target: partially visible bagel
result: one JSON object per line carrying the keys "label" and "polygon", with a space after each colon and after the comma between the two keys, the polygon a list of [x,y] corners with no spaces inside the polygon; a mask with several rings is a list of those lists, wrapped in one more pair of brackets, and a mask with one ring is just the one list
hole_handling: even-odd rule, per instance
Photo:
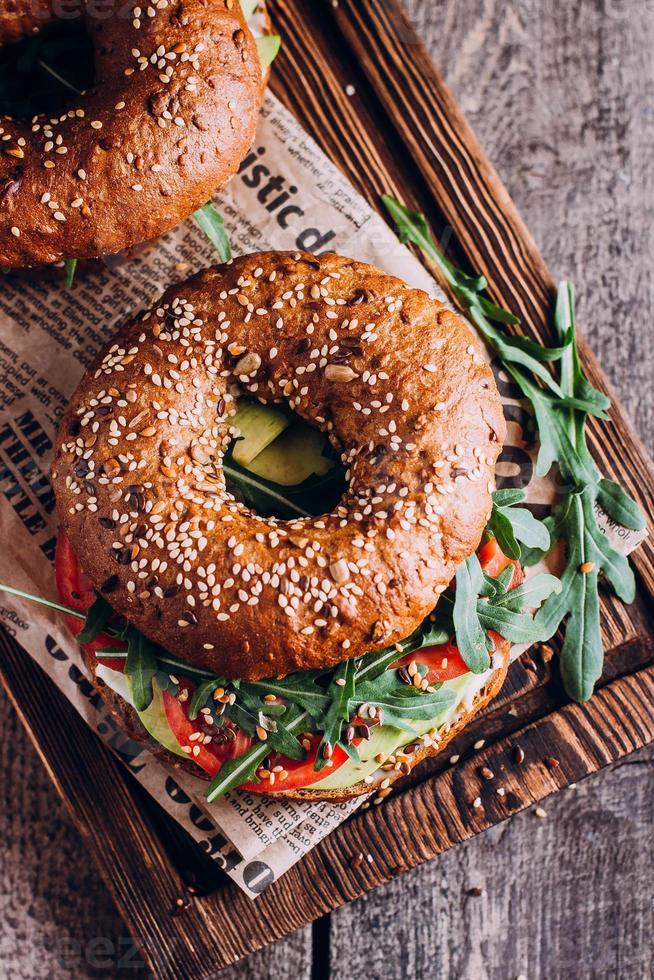
{"label": "partially visible bagel", "polygon": [[14,43],[39,31],[54,19],[53,0],[7,0],[0,9],[0,44]]}
{"label": "partially visible bagel", "polygon": [[[373,267],[334,255],[270,252],[237,259],[232,265],[213,268],[168,291],[154,309],[118,333],[86,374],[71,401],[58,435],[52,478],[61,523],[86,575],[119,614],[178,658],[229,678],[251,680],[329,666],[407,638],[433,609],[461,562],[476,550],[490,513],[495,466],[506,428],[492,372],[469,326],[442,304]],[[346,493],[329,514],[286,521],[256,515],[226,491],[221,459],[232,438],[230,423],[237,391],[267,402],[285,401],[304,418],[327,433],[348,468]]]}
{"label": "partially visible bagel", "polygon": [[[154,0],[147,2],[117,0],[99,5],[82,0],[78,4],[94,48],[96,78],[93,88],[78,97],[56,119],[38,116],[27,123],[0,116],[0,265],[15,268],[109,255],[162,234],[203,205],[237,170],[253,141],[265,83],[256,44],[237,0]],[[0,45],[37,30],[55,16],[60,5],[42,0],[17,0],[0,12]]]}
{"label": "partially visible bagel", "polygon": [[[469,723],[472,718],[489,703],[500,691],[506,678],[509,665],[510,644],[504,639],[496,649],[496,655],[502,656],[503,664],[494,671],[486,687],[479,692],[470,708],[461,709],[450,724],[446,726],[435,736],[427,736],[406,742],[412,747],[409,753],[397,752],[402,758],[403,764],[381,766],[369,781],[362,780],[348,787],[340,789],[322,789],[312,788],[266,792],[262,782],[262,794],[305,802],[317,802],[327,800],[334,803],[344,802],[355,797],[374,793],[383,787],[382,794],[394,782],[410,772],[423,760],[438,756],[447,746]],[[102,680],[96,676],[97,660],[82,649],[94,686],[129,737],[145,745],[151,753],[168,765],[209,782],[210,777],[190,759],[175,755],[153,739],[146,730],[134,708]]]}

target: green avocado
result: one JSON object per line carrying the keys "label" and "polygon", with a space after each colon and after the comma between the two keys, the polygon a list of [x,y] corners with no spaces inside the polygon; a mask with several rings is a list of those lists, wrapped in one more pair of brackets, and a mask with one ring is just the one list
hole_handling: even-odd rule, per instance
{"label": "green avocado", "polygon": [[[149,707],[144,711],[137,713],[143,726],[153,739],[169,751],[182,757],[186,757],[172,731],[167,720],[161,689],[153,679],[153,700]],[[97,671],[97,676],[128,703],[133,707],[133,698],[129,678],[123,673],[116,671],[104,666],[100,666]]]}
{"label": "green avocado", "polygon": [[238,429],[240,433],[234,444],[233,453],[234,460],[241,466],[252,469],[250,464],[257,457],[284,432],[290,423],[290,418],[284,413],[269,406],[241,399],[238,404],[237,412],[231,419],[231,425]]}
{"label": "green avocado", "polygon": [[161,690],[155,681],[153,681],[153,701],[146,710],[138,713],[141,722],[152,738],[170,752],[184,758],[189,758],[182,750],[168,723],[163,702],[163,698]]}
{"label": "green avocado", "polygon": [[327,442],[325,434],[301,421],[292,425],[270,444],[250,462],[247,468],[252,472],[265,479],[282,486],[297,486],[313,475],[323,476],[334,466],[333,461],[322,454]]}

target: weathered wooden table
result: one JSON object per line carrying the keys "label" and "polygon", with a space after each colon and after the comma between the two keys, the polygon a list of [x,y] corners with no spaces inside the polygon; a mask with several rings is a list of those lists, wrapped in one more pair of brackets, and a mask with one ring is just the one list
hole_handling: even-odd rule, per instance
{"label": "weathered wooden table", "polygon": [[[569,0],[565,4],[533,0],[405,0],[420,31],[527,222],[553,272],[575,278],[585,331],[650,450],[654,450],[654,340],[652,275],[654,190],[651,160],[654,154],[654,5],[651,0]],[[643,980],[654,975],[654,861],[653,832],[654,751],[648,749],[548,800],[545,819],[524,813],[253,957],[222,975],[226,978],[349,978],[353,976],[509,980],[515,978]],[[4,699],[0,706],[0,976],[18,980],[144,976],[146,971],[22,729]]]}

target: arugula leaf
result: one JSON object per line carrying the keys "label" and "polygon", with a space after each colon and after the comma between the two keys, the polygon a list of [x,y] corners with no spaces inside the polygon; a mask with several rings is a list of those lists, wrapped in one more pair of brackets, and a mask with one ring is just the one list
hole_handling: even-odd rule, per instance
{"label": "arugula leaf", "polygon": [[281,680],[272,679],[252,682],[242,683],[240,690],[263,696],[267,694],[273,694],[277,697],[291,702],[304,709],[315,718],[320,718],[329,707],[329,698],[315,682],[316,677],[321,676],[323,672],[319,671],[303,671],[288,676]]}
{"label": "arugula leaf", "polygon": [[426,647],[440,645],[448,642],[454,630],[450,617],[442,616],[442,600],[440,601],[435,618],[430,615],[412,635],[406,639],[390,646],[366,655],[361,660],[356,676],[357,684],[367,681],[372,681],[383,674],[393,663],[407,654],[415,652]]}
{"label": "arugula leaf", "polygon": [[511,559],[520,560],[522,550],[519,543],[523,543],[529,548],[537,548],[546,552],[550,546],[550,536],[546,525],[535,518],[527,508],[519,508],[515,505],[523,500],[526,494],[521,490],[500,490],[493,493],[493,508],[487,528],[495,536],[502,551]]}
{"label": "arugula leaf", "polygon": [[646,519],[642,510],[620,485],[611,479],[601,478],[598,485],[597,501],[606,514],[620,525],[626,528],[639,531],[644,529],[646,525]]}
{"label": "arugula leaf", "polygon": [[259,5],[259,0],[240,0],[240,2],[244,17],[246,21],[249,21],[252,16],[253,16]]}
{"label": "arugula leaf", "polygon": [[487,638],[479,618],[477,598],[484,582],[482,571],[477,556],[473,553],[458,569],[456,575],[456,587],[453,616],[457,645],[462,658],[473,673],[482,673],[490,668],[490,659],[487,642]]}
{"label": "arugula leaf", "polygon": [[112,608],[106,600],[100,595],[96,595],[96,599],[87,611],[84,626],[76,638],[79,644],[84,644],[89,643],[102,633],[109,620],[113,614]]}
{"label": "arugula leaf", "polygon": [[222,263],[231,262],[232,254],[231,244],[225,226],[223,217],[217,210],[211,200],[195,211],[192,217],[215,248]]}
{"label": "arugula leaf", "polygon": [[[493,630],[512,643],[533,643],[543,639],[542,631],[530,613],[513,611],[509,606],[504,605],[480,602],[476,608],[477,617],[479,622],[485,630]],[[484,668],[488,669],[489,664]]]}
{"label": "arugula leaf", "polygon": [[38,596],[32,594],[25,591],[8,585],[4,583],[0,583],[0,593],[4,593],[15,596],[64,614],[78,619],[85,620],[87,615],[61,603]]}
{"label": "arugula leaf", "polygon": [[410,721],[426,721],[435,718],[450,707],[456,699],[456,695],[451,689],[440,687],[433,691],[423,691],[399,681],[396,671],[388,671],[372,683],[365,683],[357,686],[354,698],[350,701],[349,710],[351,714],[357,711],[361,704],[368,704],[383,709],[383,723],[415,735],[415,729],[411,726]]}
{"label": "arugula leaf", "polygon": [[[566,354],[561,363],[561,384],[565,393],[595,405],[598,411],[607,411],[611,404],[608,397],[590,384],[583,374],[579,360],[576,339],[576,327],[574,305],[574,288],[571,281],[563,281],[559,285],[554,317],[554,326],[559,339],[566,344]],[[578,431],[583,432],[583,419],[576,419],[580,423]]]}
{"label": "arugula leaf", "polygon": [[341,742],[341,734],[343,723],[347,723],[350,717],[349,708],[349,701],[355,697],[355,666],[352,659],[339,665],[334,672],[328,689],[331,694],[331,703],[321,723],[323,734],[318,750],[317,757],[314,766],[314,771],[321,771],[327,764],[329,758],[323,754],[327,746],[332,749]]}
{"label": "arugula leaf", "polygon": [[75,276],[78,260],[76,259],[67,259],[65,262],[65,287],[68,289],[72,288]]}
{"label": "arugula leaf", "polygon": [[137,711],[144,711],[151,705],[153,698],[152,682],[159,669],[154,646],[142,633],[130,626],[125,632],[124,637],[128,645],[128,653],[125,665],[125,674],[130,680],[134,704]]}
{"label": "arugula leaf", "polygon": [[[207,789],[205,796],[208,802],[212,802],[230,790],[234,789],[247,782],[260,782],[256,774],[258,769],[270,753],[272,747],[266,742],[262,742],[251,748],[244,754],[223,764],[219,772]],[[287,722],[286,727],[287,732],[293,735],[300,733],[308,726],[309,716],[307,712],[301,712]]]}
{"label": "arugula leaf", "polygon": [[[252,736],[258,735],[257,728],[261,728],[268,734],[263,744],[267,745],[268,753],[275,751],[295,760],[303,760],[306,756],[306,752],[295,736],[288,729],[281,719],[271,717],[259,709],[259,705],[250,703],[245,705],[237,701],[230,707],[230,716],[237,725],[248,734]],[[290,718],[299,710],[292,706],[288,708],[282,705],[284,715]]]}
{"label": "arugula leaf", "polygon": [[497,577],[493,578],[483,571],[483,581],[482,586],[479,592],[480,597],[492,598],[506,594],[514,575],[515,567],[511,564],[501,571]]}
{"label": "arugula leaf", "polygon": [[[611,401],[590,383],[582,371],[577,348],[573,285],[569,282],[559,284],[554,322],[559,347],[547,349],[501,332],[492,323],[514,324],[517,320],[479,295],[486,286],[485,279],[460,272],[440,252],[432,239],[425,216],[411,211],[394,199],[384,195],[383,201],[396,223],[402,240],[414,242],[438,265],[450,289],[533,407],[540,443],[535,473],[544,477],[556,462],[567,484],[566,495],[543,523],[553,545],[562,540],[568,557],[560,589],[547,597],[535,620],[547,639],[567,619],[560,664],[566,690],[574,699],[587,700],[601,671],[603,655],[599,622],[598,571],[602,571],[620,598],[629,603],[635,595],[635,581],[627,559],[615,552],[597,523],[596,505],[625,527],[641,531],[646,520],[638,504],[615,482],[602,477],[588,449],[585,428],[589,414],[605,420]],[[525,538],[520,561],[534,565],[547,551],[544,534],[507,511],[514,505],[506,498],[496,501],[491,528],[506,553],[516,557],[521,532]],[[481,657],[475,614],[464,615],[463,599],[457,614],[470,635],[464,633],[468,654]],[[558,381],[542,363],[559,364]],[[496,621],[502,606],[496,604],[492,615]],[[488,586],[481,591],[490,595]]]}
{"label": "arugula leaf", "polygon": [[525,580],[522,584],[509,591],[505,591],[494,599],[494,605],[498,607],[503,606],[515,612],[520,612],[525,609],[536,609],[551,595],[558,592],[561,588],[560,581],[556,576],[546,573],[542,573]]}
{"label": "arugula leaf", "polygon": [[213,695],[217,688],[225,684],[216,677],[212,677],[200,683],[194,690],[189,706],[189,720],[195,721],[203,707],[207,706],[208,702],[213,700]]}
{"label": "arugula leaf", "polygon": [[502,333],[492,325],[492,321],[504,324],[518,324],[519,320],[505,311],[497,312],[498,308],[478,294],[488,286],[484,277],[473,278],[457,270],[436,247],[424,215],[410,210],[389,195],[383,195],[382,200],[396,224],[401,242],[412,242],[422,249],[439,267],[449,287],[468,313],[483,337],[505,363],[519,364],[527,368],[556,394],[562,394],[559,386],[542,362],[544,359],[555,360],[562,355],[550,349],[535,345],[535,355],[530,346],[524,343],[525,339]]}

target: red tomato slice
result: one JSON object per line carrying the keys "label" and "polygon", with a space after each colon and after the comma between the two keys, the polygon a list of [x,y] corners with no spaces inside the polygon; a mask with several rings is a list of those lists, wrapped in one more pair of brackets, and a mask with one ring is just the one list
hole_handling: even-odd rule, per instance
{"label": "red tomato slice", "polygon": [[[58,536],[55,561],[55,577],[61,603],[81,612],[86,613],[95,600],[96,594],[91,582],[85,575],[64,531],[60,529]],[[104,647],[110,646],[125,647],[106,633],[102,633],[88,644],[84,644],[84,651],[97,658],[97,651]],[[101,657],[100,662],[111,669],[124,672],[125,659],[116,659]],[[66,622],[73,635],[77,636],[84,626],[83,620],[70,616],[65,616]]]}
{"label": "red tomato slice", "polygon": [[[235,728],[235,740],[220,743],[216,739],[216,729],[206,723],[201,714],[193,722],[189,717],[189,706],[194,688],[192,684],[183,677],[179,681],[180,692],[187,691],[186,699],[182,701],[167,691],[162,692],[167,721],[180,746],[189,750],[189,758],[212,777],[218,773],[225,761],[242,755],[253,743],[253,739]],[[210,737],[211,741],[205,744],[204,737]]]}
{"label": "red tomato slice", "polygon": [[[348,760],[348,756],[342,748],[336,746],[331,757],[332,767],[326,767],[319,771],[313,769],[322,736],[318,733],[310,736],[311,745],[304,760],[299,761],[290,759],[276,752],[271,753],[265,764],[265,769],[271,773],[277,766],[282,766],[282,773],[275,773],[275,782],[271,785],[269,779],[264,779],[259,783],[246,783],[238,788],[243,791],[253,793],[271,793],[307,787],[332,774]],[[356,738],[352,744],[358,744],[361,740]],[[280,781],[279,775],[283,776]]]}
{"label": "red tomato slice", "polygon": [[[466,673],[469,669],[463,660],[454,642],[451,640],[447,643],[422,649],[406,655],[392,665],[396,669],[413,661],[428,668],[426,678],[430,684],[452,680]],[[495,538],[490,538],[477,552],[481,567],[490,577],[497,577],[508,565],[513,565],[514,570],[509,589],[515,588],[525,579],[519,562],[509,559],[502,551]],[[503,639],[497,634],[489,630],[489,634],[494,641],[495,650]]]}
{"label": "red tomato slice", "polygon": [[478,549],[477,554],[482,570],[486,572],[489,576],[495,578],[507,567],[511,564],[514,566],[514,572],[508,589],[514,589],[524,581],[524,575],[518,561],[509,559],[503,552],[495,538],[490,538],[487,542]]}
{"label": "red tomato slice", "polygon": [[426,666],[428,670],[425,676],[430,685],[454,679],[469,671],[469,669],[463,660],[456,645],[451,641],[450,642],[422,649],[406,655],[392,665],[395,670],[412,662]]}

